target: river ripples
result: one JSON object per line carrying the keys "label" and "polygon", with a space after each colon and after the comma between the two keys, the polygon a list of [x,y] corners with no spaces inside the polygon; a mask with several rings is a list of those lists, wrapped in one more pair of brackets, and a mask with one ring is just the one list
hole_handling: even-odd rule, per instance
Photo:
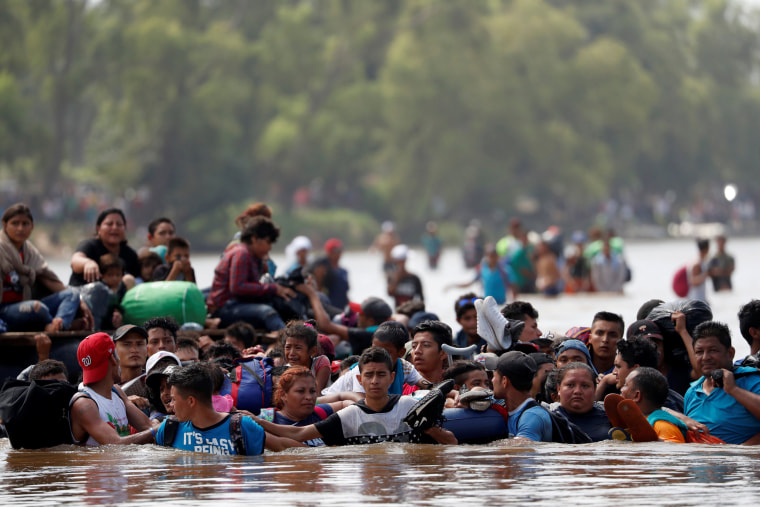
{"label": "river ripples", "polygon": [[385,444],[338,448],[300,449],[254,457],[221,457],[143,446],[115,447],[96,449],[60,448],[53,451],[12,451],[5,440],[0,445],[0,458],[5,463],[0,472],[4,486],[0,499],[3,505],[26,505],[164,503],[168,505],[229,504],[302,505],[322,504],[345,505],[361,503],[429,505],[558,504],[610,505],[617,502],[638,505],[683,505],[756,504],[760,493],[760,461],[756,450],[737,446],[719,446],[606,442],[577,446],[553,444],[530,444],[502,441],[488,445],[447,447],[406,444]]}

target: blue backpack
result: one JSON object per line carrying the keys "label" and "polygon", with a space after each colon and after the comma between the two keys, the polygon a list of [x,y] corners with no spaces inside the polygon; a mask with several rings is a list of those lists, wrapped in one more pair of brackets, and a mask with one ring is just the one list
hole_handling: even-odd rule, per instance
{"label": "blue backpack", "polygon": [[271,372],[273,365],[272,359],[268,357],[262,358],[248,358],[236,361],[236,367],[228,374],[232,385],[231,394],[234,402],[234,406],[240,410],[247,410],[258,415],[261,409],[271,407],[273,390]]}

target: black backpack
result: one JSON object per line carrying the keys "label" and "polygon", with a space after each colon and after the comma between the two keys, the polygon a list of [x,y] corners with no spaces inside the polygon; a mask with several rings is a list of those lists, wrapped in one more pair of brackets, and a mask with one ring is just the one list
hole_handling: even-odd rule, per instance
{"label": "black backpack", "polygon": [[55,380],[47,380],[25,381],[7,378],[0,389],[0,416],[13,448],[34,449],[52,447],[57,445],[74,443],[69,419],[70,401],[77,392],[77,387],[68,383]]}
{"label": "black backpack", "polygon": [[[578,426],[561,415],[546,409],[533,400],[526,405],[525,409],[521,412],[520,417],[530,408],[535,406],[546,410],[550,416],[552,423],[552,442],[571,444],[577,444],[592,443],[591,438]],[[518,417],[518,425],[520,418]]]}
{"label": "black backpack", "polygon": [[[237,455],[246,455],[246,449],[245,442],[242,431],[242,413],[238,412],[230,413],[229,421],[229,425],[230,436],[234,446]],[[168,416],[165,420],[163,446],[167,447],[171,447],[176,437],[179,426],[179,420],[174,416]]]}

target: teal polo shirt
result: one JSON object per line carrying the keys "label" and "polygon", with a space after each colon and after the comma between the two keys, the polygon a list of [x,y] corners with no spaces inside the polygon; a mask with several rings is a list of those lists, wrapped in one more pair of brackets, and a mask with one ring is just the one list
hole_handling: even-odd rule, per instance
{"label": "teal polo shirt", "polygon": [[[703,377],[692,383],[684,398],[684,407],[686,415],[706,425],[709,429],[711,434],[731,444],[741,444],[760,432],[760,421],[751,414],[747,409],[721,388],[715,388],[709,395],[705,394],[702,385],[705,377]],[[736,379],[736,383],[739,387],[756,394],[760,394],[760,373]],[[733,373],[739,373],[758,370],[753,368],[739,367]]]}

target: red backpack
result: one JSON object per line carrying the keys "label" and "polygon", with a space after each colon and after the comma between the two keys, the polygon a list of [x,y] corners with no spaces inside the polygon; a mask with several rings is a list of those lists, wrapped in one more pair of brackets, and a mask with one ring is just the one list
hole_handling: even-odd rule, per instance
{"label": "red backpack", "polygon": [[683,298],[687,296],[689,291],[689,284],[688,279],[687,266],[683,266],[677,270],[673,278],[672,287],[674,291],[677,296]]}

